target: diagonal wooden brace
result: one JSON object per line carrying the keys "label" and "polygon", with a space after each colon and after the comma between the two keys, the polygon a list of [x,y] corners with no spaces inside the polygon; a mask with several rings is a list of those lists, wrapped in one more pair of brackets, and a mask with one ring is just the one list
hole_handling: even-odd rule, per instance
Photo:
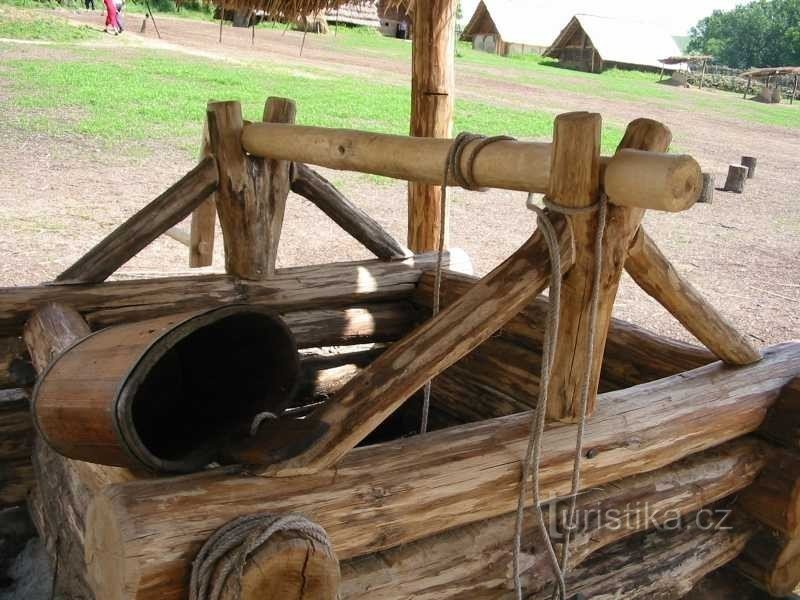
{"label": "diagonal wooden brace", "polygon": [[[231,449],[228,457],[234,461],[268,466],[264,474],[280,476],[316,472],[336,463],[424,384],[474,349],[533,301],[548,285],[550,270],[547,246],[538,230],[525,244],[458,300],[394,345],[350,382],[310,419],[289,424],[280,420],[262,426],[258,436]],[[569,225],[563,217],[554,214],[551,218],[559,236],[562,273],[573,265],[573,244]]]}

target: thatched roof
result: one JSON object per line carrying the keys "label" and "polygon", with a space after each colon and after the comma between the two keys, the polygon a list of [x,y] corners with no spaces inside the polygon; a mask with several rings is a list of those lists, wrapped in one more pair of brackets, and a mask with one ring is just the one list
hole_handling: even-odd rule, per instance
{"label": "thatched roof", "polygon": [[660,59],[660,62],[669,65],[688,63],[694,63],[713,60],[714,57],[710,55],[679,55],[677,56],[671,56],[667,58]]}
{"label": "thatched roof", "polygon": [[667,31],[652,24],[624,19],[578,14],[573,17],[545,53],[545,56],[557,56],[559,49],[570,42],[577,31],[583,30],[591,41],[592,45],[603,61],[607,62],[660,68],[665,66],[659,58],[666,56],[676,56],[681,52],[674,39]]}
{"label": "thatched roof", "polygon": [[361,4],[366,5],[375,4],[374,0],[208,0],[218,6],[223,6],[227,9],[249,9],[261,12],[271,17],[282,18],[288,21],[300,16],[315,15],[321,13],[335,13],[337,9],[341,8],[340,12],[346,9],[341,7],[350,7]]}
{"label": "thatched roof", "polygon": [[[503,42],[545,48],[551,44],[566,20],[572,13],[566,14],[562,7],[554,6],[550,0],[481,0],[462,32],[462,39],[471,40],[476,34],[497,33]],[[490,32],[487,28],[495,30]]]}
{"label": "thatched roof", "polygon": [[754,69],[741,73],[741,77],[761,78],[784,75],[800,75],[800,67],[785,66],[783,67],[774,67]]}
{"label": "thatched roof", "polygon": [[328,10],[325,14],[326,19],[330,22],[348,23],[348,24],[373,27],[380,27],[380,22],[376,0],[371,1],[351,2],[343,5],[337,8]]}

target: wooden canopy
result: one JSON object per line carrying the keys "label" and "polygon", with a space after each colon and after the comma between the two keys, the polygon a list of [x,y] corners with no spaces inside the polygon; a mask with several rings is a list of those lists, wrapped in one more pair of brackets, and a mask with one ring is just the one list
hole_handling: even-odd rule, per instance
{"label": "wooden canopy", "polygon": [[697,63],[709,61],[715,58],[711,55],[678,55],[676,56],[671,56],[666,58],[660,59],[660,62],[666,65],[690,63]]}
{"label": "wooden canopy", "polygon": [[785,66],[783,67],[773,67],[753,69],[745,72],[741,74],[742,77],[753,78],[762,78],[785,75],[800,75],[800,66]]}

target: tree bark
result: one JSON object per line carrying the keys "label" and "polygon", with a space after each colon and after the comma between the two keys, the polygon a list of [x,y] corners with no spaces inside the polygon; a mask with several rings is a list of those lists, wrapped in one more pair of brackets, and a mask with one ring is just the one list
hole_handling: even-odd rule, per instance
{"label": "tree bark", "polygon": [[184,219],[208,197],[217,187],[216,165],[214,159],[209,157],[203,160],[193,169],[161,195],[122,224],[74,264],[56,278],[57,282],[84,283],[98,283],[103,281],[163,233]]}
{"label": "tree bark", "polygon": [[713,199],[715,188],[715,179],[713,173],[702,173],[703,181],[702,190],[697,203],[713,203]]}
{"label": "tree bark", "polygon": [[325,178],[302,163],[294,163],[293,167],[291,187],[292,191],[308,199],[379,259],[388,260],[410,256],[410,251],[398,243],[381,225],[344,196]]}
{"label": "tree bark", "polygon": [[[231,468],[182,477],[129,483],[105,489],[91,506],[87,528],[87,555],[96,592],[106,600],[122,598],[176,600],[183,597],[189,565],[200,545],[218,526],[237,516],[257,512],[300,512],[325,527],[341,560],[374,552],[513,511],[516,506],[521,462],[527,446],[530,412],[353,450],[333,470],[278,480],[256,476],[258,471]],[[761,362],[734,370],[718,363],[655,382],[601,396],[600,408],[587,424],[584,445],[593,457],[584,461],[583,490],[659,468],[755,430],[784,384],[800,372],[800,344],[786,344],[770,348]],[[545,500],[562,496],[569,490],[576,425],[549,426],[543,438],[542,490]],[[164,519],[164,507],[169,506],[169,519]]]}
{"label": "tree bark", "polygon": [[724,191],[728,191],[738,193],[742,193],[747,179],[748,167],[744,166],[735,165],[731,164],[729,168],[724,188]]}
{"label": "tree bark", "polygon": [[[216,205],[216,194],[214,193],[192,212],[190,231],[190,257],[189,264],[191,268],[210,266],[213,262],[217,210]],[[212,156],[207,119],[205,120],[199,160]]]}
{"label": "tree bark", "polygon": [[625,265],[625,269],[642,289],[661,304],[696,337],[718,357],[729,364],[738,365],[749,364],[760,360],[760,354],[749,342],[745,336],[740,333],[704,299],[689,281],[682,277],[642,228],[632,243]]}
{"label": "tree bark", "polygon": [[[454,56],[455,52],[455,22],[457,7],[457,0],[418,0],[413,7],[411,118],[410,135],[416,137],[450,138],[452,132],[455,84]],[[438,248],[442,214],[442,191],[440,187],[410,182],[408,190],[408,245],[414,253],[432,250]],[[445,243],[447,242],[447,223],[445,223]]]}
{"label": "tree bark", "polygon": [[752,156],[742,156],[741,161],[741,165],[747,168],[747,179],[751,179],[754,178],[756,169],[757,162],[757,158]]}

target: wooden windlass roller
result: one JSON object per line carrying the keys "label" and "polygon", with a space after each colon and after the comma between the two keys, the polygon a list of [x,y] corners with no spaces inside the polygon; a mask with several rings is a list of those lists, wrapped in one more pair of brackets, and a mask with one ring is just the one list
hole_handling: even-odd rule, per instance
{"label": "wooden windlass roller", "polygon": [[266,411],[279,416],[292,397],[298,379],[299,363],[294,337],[282,320],[266,309],[241,305],[230,305],[222,308],[159,318],[103,329],[80,340],[58,357],[43,374],[33,395],[35,425],[44,439],[61,454],[78,460],[139,469],[176,472],[195,471],[212,461],[229,437],[247,436],[255,415]]}

